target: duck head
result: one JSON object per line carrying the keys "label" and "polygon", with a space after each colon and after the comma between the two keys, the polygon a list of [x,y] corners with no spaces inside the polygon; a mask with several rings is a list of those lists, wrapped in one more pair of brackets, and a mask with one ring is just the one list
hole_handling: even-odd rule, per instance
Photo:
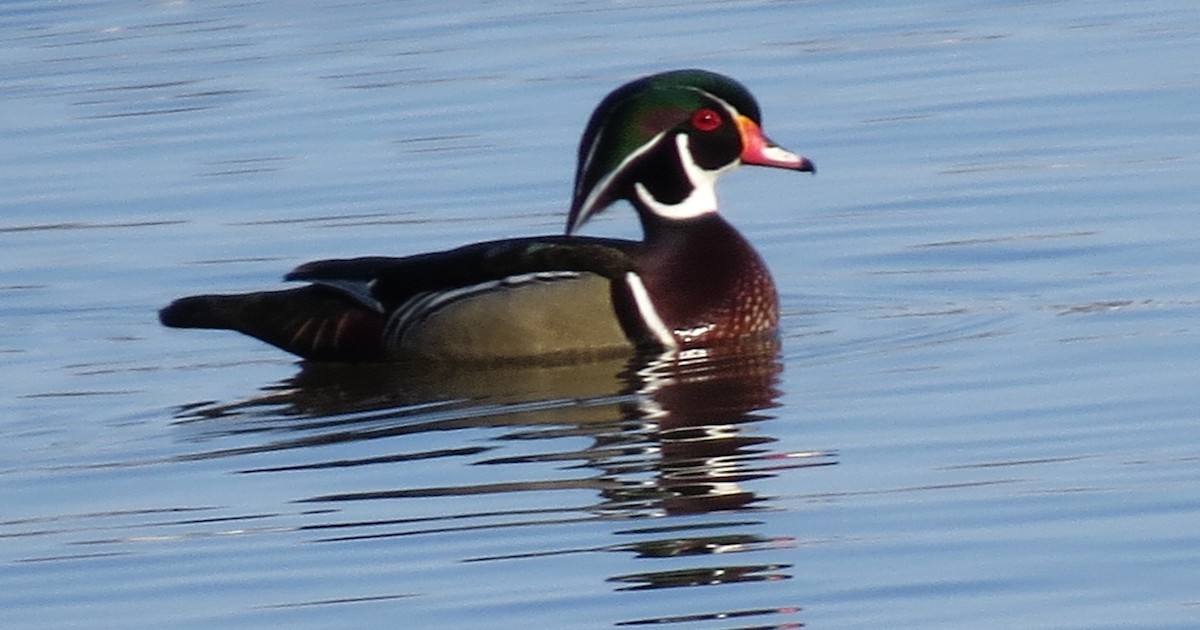
{"label": "duck head", "polygon": [[726,76],[702,70],[678,70],[646,76],[616,89],[600,103],[588,123],[580,144],[573,199],[566,228],[568,235],[576,231],[593,216],[621,198],[633,203],[645,227],[657,221],[681,221],[717,211],[715,184],[720,175],[744,163],[815,173],[814,163],[773,143],[761,130],[761,112],[755,100],[745,87]]}

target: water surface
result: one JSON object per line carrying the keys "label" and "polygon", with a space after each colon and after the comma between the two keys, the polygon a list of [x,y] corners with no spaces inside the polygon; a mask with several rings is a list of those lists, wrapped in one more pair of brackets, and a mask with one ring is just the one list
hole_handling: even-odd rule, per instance
{"label": "water surface", "polygon": [[[842,2],[450,4],[9,3],[0,8],[0,192],[0,540],[0,625],[7,627],[159,627],[820,628],[1194,628],[1200,620],[1200,393],[1197,184],[1200,10],[1169,2],[958,2],[869,5]],[[372,254],[400,255],[490,238],[561,231],[578,134],[598,99],[638,74],[695,65],[735,75],[758,95],[770,136],[818,162],[819,177],[745,168],[722,181],[723,209],[771,264],[786,310],[780,347],[666,361],[640,356],[572,366],[430,373],[307,365],[239,335],[158,328],[155,309],[185,293],[269,289],[287,269],[311,259]],[[631,212],[614,207],[589,232],[637,237]]]}

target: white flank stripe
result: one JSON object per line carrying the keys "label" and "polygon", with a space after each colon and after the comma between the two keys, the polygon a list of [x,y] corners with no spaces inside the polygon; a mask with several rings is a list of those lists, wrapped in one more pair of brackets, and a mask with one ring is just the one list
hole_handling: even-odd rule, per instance
{"label": "white flank stripe", "polygon": [[628,272],[625,277],[628,286],[632,294],[639,313],[643,321],[649,330],[654,336],[665,348],[674,349],[679,346],[674,335],[666,326],[657,312],[644,285],[636,273]]}
{"label": "white flank stripe", "polygon": [[410,332],[439,311],[461,300],[494,291],[503,291],[534,282],[551,282],[579,277],[581,273],[573,271],[547,271],[520,274],[467,286],[443,290],[418,293],[398,308],[390,317],[385,327],[385,338],[390,352],[397,353],[402,349],[405,336]]}

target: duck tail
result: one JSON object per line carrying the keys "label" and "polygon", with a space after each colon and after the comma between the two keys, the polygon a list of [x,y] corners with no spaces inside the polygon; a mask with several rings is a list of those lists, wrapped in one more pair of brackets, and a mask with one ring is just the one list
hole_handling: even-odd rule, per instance
{"label": "duck tail", "polygon": [[234,330],[261,340],[306,359],[326,361],[367,362],[385,360],[383,333],[386,322],[383,315],[336,291],[319,285],[311,285],[288,290],[227,295],[199,295],[178,299],[159,311],[160,322],[165,326],[175,328],[219,329]]}

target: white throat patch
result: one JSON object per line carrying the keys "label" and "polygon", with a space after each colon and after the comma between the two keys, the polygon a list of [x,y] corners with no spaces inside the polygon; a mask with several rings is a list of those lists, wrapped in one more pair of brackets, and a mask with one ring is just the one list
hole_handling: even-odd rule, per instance
{"label": "white throat patch", "polygon": [[686,175],[693,188],[686,198],[675,204],[663,203],[654,198],[646,187],[639,182],[635,184],[635,192],[640,202],[657,215],[669,219],[689,219],[716,212],[718,207],[715,186],[717,179],[724,173],[736,167],[740,162],[735,161],[729,165],[713,171],[706,170],[696,163],[690,151],[689,136],[681,132],[674,137],[679,157]]}

